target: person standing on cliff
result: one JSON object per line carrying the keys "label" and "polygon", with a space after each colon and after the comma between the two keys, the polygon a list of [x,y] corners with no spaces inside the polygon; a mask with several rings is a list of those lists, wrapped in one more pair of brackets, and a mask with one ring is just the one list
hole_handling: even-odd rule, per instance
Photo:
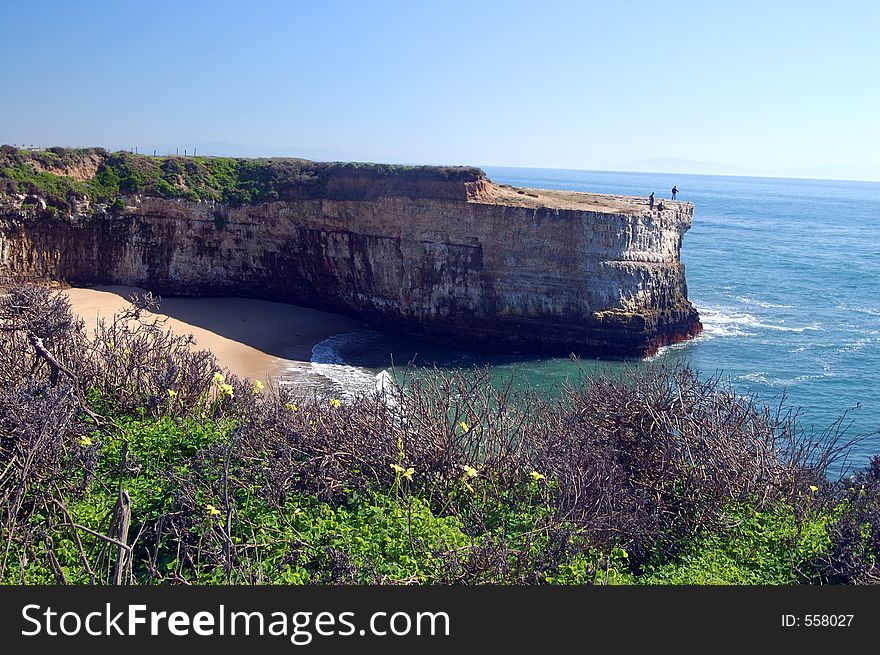
{"label": "person standing on cliff", "polygon": [[671,191],[673,201],[674,200],[676,199],[676,196],[678,192],[676,185],[675,187],[674,185]]}
{"label": "person standing on cliff", "polygon": [[654,204],[654,193],[652,192],[649,197],[649,207],[652,211],[653,210]]}

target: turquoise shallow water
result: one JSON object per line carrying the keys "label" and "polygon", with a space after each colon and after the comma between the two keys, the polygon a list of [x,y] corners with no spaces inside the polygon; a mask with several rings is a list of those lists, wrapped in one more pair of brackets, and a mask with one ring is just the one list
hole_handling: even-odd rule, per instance
{"label": "turquoise shallow water", "polygon": [[[801,425],[822,430],[849,409],[850,435],[872,433],[880,429],[880,261],[880,183],[503,168],[484,168],[495,182],[521,186],[646,196],[653,191],[656,198],[668,198],[673,184],[679,188],[679,199],[695,203],[694,225],[684,238],[683,255],[691,300],[699,310],[706,331],[700,338],[662,351],[655,361],[684,361],[707,376],[721,373],[738,390],[774,402],[785,392],[789,405],[802,408]],[[372,332],[336,336],[315,348],[314,366],[349,389],[366,386],[391,360],[403,365],[414,357],[418,363],[445,366],[492,364],[502,374],[516,372],[546,390],[577,369],[569,359],[487,355],[434,347]],[[880,435],[864,440],[854,453],[854,463],[862,464],[880,450]],[[616,363],[586,362],[587,369],[615,369]]]}

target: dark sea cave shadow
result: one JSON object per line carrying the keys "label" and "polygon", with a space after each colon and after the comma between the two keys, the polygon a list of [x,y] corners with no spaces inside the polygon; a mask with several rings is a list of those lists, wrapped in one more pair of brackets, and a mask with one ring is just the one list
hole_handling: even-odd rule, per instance
{"label": "dark sea cave shadow", "polygon": [[414,368],[467,369],[477,367],[491,367],[508,366],[542,361],[549,358],[533,353],[503,353],[461,349],[432,343],[414,338],[381,331],[371,327],[368,334],[360,335],[353,335],[348,343],[341,343],[337,351],[348,365],[375,370],[393,367],[399,370]]}
{"label": "dark sea cave shadow", "polygon": [[315,350],[316,361],[323,357],[331,363],[340,363],[369,370],[378,371],[393,368],[399,371],[414,368],[424,369],[433,368],[447,369],[502,366],[546,360],[546,356],[523,352],[504,353],[473,350],[442,345],[365,324],[362,330],[341,333],[323,341]]}
{"label": "dark sea cave shadow", "polygon": [[[250,347],[267,355],[281,358],[308,361],[314,342],[321,339],[322,335],[316,335],[315,323],[338,320],[341,332],[364,325],[351,318],[294,304],[235,296],[176,296],[153,293],[152,298],[157,304],[146,308],[169,318]],[[115,294],[129,303],[144,296],[144,290],[120,285],[92,285],[90,289]],[[195,336],[197,348],[207,346]],[[330,325],[327,332],[333,334],[335,326]]]}
{"label": "dark sea cave shadow", "polygon": [[[248,346],[269,355],[285,359],[310,360],[313,347],[320,342],[323,354],[337,356],[343,360],[330,362],[374,370],[437,367],[441,369],[508,366],[541,362],[555,358],[537,353],[521,352],[504,353],[470,350],[439,345],[418,339],[380,330],[352,317],[290,303],[234,296],[178,296],[153,294],[158,301],[158,312],[171,318]],[[129,302],[143,292],[119,285],[93,285],[91,289],[115,294]],[[313,339],[306,338],[312,321],[325,320],[339,322],[324,335]],[[279,338],[278,330],[289,330],[290,339]],[[261,320],[261,310],[278,315]]]}

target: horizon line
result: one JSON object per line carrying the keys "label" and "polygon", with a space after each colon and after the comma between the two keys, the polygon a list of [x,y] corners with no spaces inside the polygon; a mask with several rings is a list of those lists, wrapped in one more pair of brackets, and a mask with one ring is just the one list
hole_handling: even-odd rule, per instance
{"label": "horizon line", "polygon": [[[501,164],[435,164],[415,163],[411,161],[382,161],[378,159],[353,157],[347,160],[323,160],[291,155],[274,155],[248,156],[203,154],[199,155],[161,154],[151,155],[147,152],[139,152],[136,145],[134,151],[130,148],[120,148],[116,150],[106,149],[110,152],[125,152],[146,156],[167,157],[171,156],[188,157],[193,156],[238,159],[300,159],[322,163],[346,163],[351,162],[381,164],[397,164],[417,166],[454,166],[486,168],[501,168],[527,170],[548,170],[576,172],[671,175],[684,175],[708,177],[727,177],[838,182],[850,182],[880,184],[880,177],[868,179],[857,179],[846,177],[819,177],[791,175],[768,175],[744,173],[703,173],[680,171],[642,170],[613,168],[579,168],[563,166],[532,166]],[[13,146],[28,150],[45,151],[53,147],[80,148],[98,148],[104,146],[39,146],[12,143]],[[259,146],[242,146],[233,143],[213,142],[236,147],[259,149]],[[303,148],[303,150],[320,150],[320,148]],[[282,149],[297,150],[291,147]],[[146,150],[159,150],[153,147]],[[210,142],[202,142],[204,146]]]}
{"label": "horizon line", "polygon": [[778,175],[765,175],[742,173],[703,173],[676,171],[676,172],[652,170],[636,170],[585,168],[533,166],[520,166],[489,164],[480,164],[478,167],[519,169],[526,170],[553,170],[575,172],[611,173],[634,174],[675,175],[683,175],[707,177],[735,177],[769,179],[780,179],[814,181],[834,181],[867,183],[880,184],[880,178],[870,179],[837,178],[823,177],[809,177]]}

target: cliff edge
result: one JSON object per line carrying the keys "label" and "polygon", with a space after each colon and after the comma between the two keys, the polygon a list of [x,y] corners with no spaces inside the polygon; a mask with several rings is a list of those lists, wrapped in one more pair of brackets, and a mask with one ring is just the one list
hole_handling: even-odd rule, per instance
{"label": "cliff edge", "polygon": [[463,347],[617,358],[649,356],[661,346],[697,335],[702,325],[689,300],[680,252],[682,236],[692,223],[693,205],[665,200],[665,210],[649,210],[645,199],[550,190],[520,189],[493,183],[480,169],[465,167],[409,167],[363,164],[318,163],[292,159],[158,158],[92,149],[27,153],[4,147],[0,154],[0,285],[21,281],[57,280],[80,285],[115,283],[141,286],[166,295],[238,295],[290,302],[353,315],[387,330]]}

